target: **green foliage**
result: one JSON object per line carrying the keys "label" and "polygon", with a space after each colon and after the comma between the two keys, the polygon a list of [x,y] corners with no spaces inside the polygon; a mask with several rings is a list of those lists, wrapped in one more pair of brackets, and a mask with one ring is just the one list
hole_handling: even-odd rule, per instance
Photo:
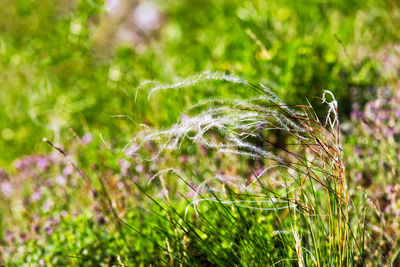
{"label": "green foliage", "polygon": [[[159,27],[150,32],[138,29],[123,12],[107,11],[103,0],[3,0],[0,12],[0,197],[0,262],[11,266],[36,265],[56,266],[65,265],[194,265],[295,265],[297,259],[294,236],[275,232],[277,225],[283,229],[297,225],[303,244],[318,244],[308,248],[317,259],[304,252],[304,262],[311,265],[317,260],[322,265],[343,260],[333,252],[342,250],[332,228],[330,242],[324,242],[326,231],[323,224],[310,225],[307,216],[289,214],[297,223],[282,222],[280,218],[287,216],[279,212],[272,214],[216,202],[204,202],[195,215],[190,203],[190,185],[172,175],[165,175],[166,185],[156,179],[148,185],[149,180],[159,169],[178,167],[202,182],[216,173],[251,176],[254,168],[261,168],[258,160],[224,156],[183,140],[180,152],[171,152],[153,162],[129,157],[120,151],[144,125],[163,129],[176,122],[185,107],[210,97],[238,100],[257,96],[251,89],[213,81],[209,81],[191,88],[155,94],[148,100],[149,80],[173,83],[191,75],[208,70],[231,74],[265,84],[288,104],[298,104],[322,95],[324,89],[332,90],[339,103],[341,120],[346,127],[343,148],[354,222],[349,228],[358,239],[353,244],[361,244],[362,229],[367,229],[360,248],[352,247],[354,263],[362,263],[363,257],[373,264],[398,264],[400,255],[398,215],[400,189],[399,185],[398,133],[390,133],[398,123],[396,97],[390,105],[391,118],[376,126],[380,133],[370,134],[363,123],[372,123],[354,116],[353,110],[376,98],[379,87],[398,85],[398,63],[387,73],[387,65],[396,59],[393,46],[400,41],[399,3],[388,0],[321,0],[303,1],[281,0],[224,0],[216,1],[204,0],[152,1],[159,13]],[[60,146],[88,176],[92,184],[88,187],[77,170],[71,170],[68,160],[49,153],[50,148],[41,141],[44,136]],[[341,206],[332,195],[307,193],[321,201],[320,209],[330,211],[330,223],[338,228],[347,226],[335,224]],[[121,0],[131,13],[139,2]],[[157,153],[153,143],[146,147],[149,156]],[[236,200],[255,200],[250,197],[235,195]],[[93,141],[84,141],[84,136],[89,133]],[[313,231],[316,235],[313,241],[308,234]],[[271,135],[279,142],[280,136]],[[121,218],[115,218],[114,209]]]}
{"label": "green foliage", "polygon": [[[39,5],[32,1],[4,1],[0,16],[1,72],[2,88],[0,98],[2,133],[0,149],[8,152],[2,154],[2,165],[27,152],[44,151],[39,141],[44,136],[51,138],[65,135],[69,126],[80,134],[89,129],[100,129],[104,135],[115,140],[122,140],[129,126],[122,127],[120,120],[110,119],[113,114],[128,114],[138,123],[147,122],[164,126],[170,124],[181,111],[179,107],[188,102],[194,103],[206,96],[247,96],[249,92],[233,92],[231,88],[210,86],[182,95],[173,93],[168,101],[155,101],[150,104],[139,94],[138,102],[134,101],[137,86],[144,80],[151,79],[169,81],[208,69],[228,72],[267,84],[290,103],[312,96],[319,95],[322,89],[331,89],[343,104],[345,114],[350,111],[350,88],[362,89],[379,86],[380,71],[379,64],[373,60],[353,58],[352,54],[357,52],[356,47],[375,50],[386,43],[398,40],[395,18],[396,7],[387,2],[374,1],[360,2],[337,1],[333,2],[319,1],[310,2],[254,1],[177,1],[157,2],[166,19],[159,34],[144,49],[137,50],[123,44],[115,46],[113,50],[98,47],[93,35],[102,33],[97,25],[108,18],[102,15],[103,1],[41,1]],[[168,110],[168,114],[159,112],[161,106]],[[114,42],[110,39],[105,47],[111,47]]]}

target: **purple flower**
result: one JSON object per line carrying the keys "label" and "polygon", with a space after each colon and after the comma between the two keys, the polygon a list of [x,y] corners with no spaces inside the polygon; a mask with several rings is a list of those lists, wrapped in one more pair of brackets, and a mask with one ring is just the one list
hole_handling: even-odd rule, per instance
{"label": "purple flower", "polygon": [[27,163],[26,158],[22,158],[24,159],[18,159],[14,161],[13,165],[16,169],[20,171],[26,168],[28,164]]}
{"label": "purple flower", "polygon": [[388,110],[382,110],[376,115],[378,115],[377,118],[378,116],[380,120],[384,120],[389,118],[390,116],[390,111]]}
{"label": "purple flower", "polygon": [[39,260],[39,265],[41,266],[45,266],[45,260],[43,258]]}
{"label": "purple flower", "polygon": [[34,192],[31,196],[31,198],[33,202],[40,201],[38,200],[42,199],[43,195],[43,193],[41,189],[38,189],[38,190]]}
{"label": "purple flower", "polygon": [[11,243],[15,241],[15,234],[9,231],[6,231],[5,234],[5,240],[9,243]]}
{"label": "purple flower", "polygon": [[137,164],[135,168],[135,170],[139,173],[143,172],[144,168],[145,167],[141,164]]}
{"label": "purple flower", "polygon": [[48,224],[45,228],[47,234],[50,235],[53,233],[53,228],[49,225]]}
{"label": "purple flower", "polygon": [[70,176],[73,172],[74,171],[74,167],[73,169],[72,165],[67,165],[63,170],[63,175],[66,177]]}
{"label": "purple flower", "polygon": [[387,213],[391,211],[392,209],[391,205],[387,205],[384,209],[385,212]]}
{"label": "purple flower", "polygon": [[52,207],[54,203],[52,201],[48,200],[43,204],[42,210],[43,208],[44,213],[45,212],[51,211],[50,210]]}
{"label": "purple flower", "polygon": [[390,184],[390,185],[387,186],[385,191],[387,195],[388,194],[392,194],[390,193],[394,192],[394,186]]}
{"label": "purple flower", "polygon": [[124,159],[122,159],[119,161],[120,169],[120,173],[124,176],[126,176],[128,173],[129,167],[130,169],[131,164],[130,162]]}
{"label": "purple flower", "polygon": [[93,139],[91,133],[87,133],[81,138],[81,142],[85,145],[88,145],[92,140]]}
{"label": "purple flower", "polygon": [[66,184],[66,178],[64,176],[60,175],[59,174],[56,178],[56,182],[59,186],[64,187]]}
{"label": "purple flower", "polygon": [[254,170],[254,174],[251,176],[255,176],[254,175],[258,177],[262,174],[263,174],[264,170],[263,168],[258,168]]}
{"label": "purple flower", "polygon": [[13,164],[15,168],[19,171],[33,171],[33,167],[35,167],[35,166],[42,171],[48,169],[51,164],[52,160],[52,157],[48,155],[41,156],[37,155],[30,155],[32,156],[27,156],[16,160]]}
{"label": "purple flower", "polygon": [[358,172],[355,178],[355,181],[361,181],[362,179],[362,174]]}
{"label": "purple flower", "polygon": [[42,157],[40,156],[36,158],[36,166],[42,171],[46,170],[50,165],[50,161],[48,157]]}
{"label": "purple flower", "polygon": [[185,155],[184,156],[180,156],[178,160],[179,160],[180,163],[187,163],[189,160],[189,156]]}
{"label": "purple flower", "polygon": [[117,188],[121,190],[125,187],[124,183],[120,181],[120,182],[117,183]]}
{"label": "purple flower", "polygon": [[106,10],[109,12],[111,12],[117,9],[120,5],[120,1],[118,0],[106,0]]}
{"label": "purple flower", "polygon": [[60,216],[63,218],[67,217],[68,214],[67,211],[63,210],[60,212]]}
{"label": "purple flower", "polygon": [[149,2],[143,2],[138,5],[133,12],[133,16],[132,21],[137,28],[141,31],[148,33],[152,31],[156,30],[161,26],[161,22],[162,18],[161,14],[158,10],[155,5]]}
{"label": "purple flower", "polygon": [[396,110],[395,112],[395,116],[399,119],[400,119],[400,110]]}
{"label": "purple flower", "polygon": [[362,113],[360,111],[356,110],[351,113],[351,118],[354,119],[358,119],[362,117]]}
{"label": "purple flower", "polygon": [[384,135],[389,136],[396,134],[396,133],[395,129],[391,128],[387,128],[386,126],[383,131]]}
{"label": "purple flower", "polygon": [[51,179],[47,179],[44,184],[45,184],[45,186],[49,187],[49,188],[53,186],[53,181]]}
{"label": "purple flower", "polygon": [[11,183],[9,182],[3,182],[1,185],[1,190],[4,196],[9,197],[10,197],[13,191],[13,187]]}
{"label": "purple flower", "polygon": [[52,218],[48,221],[53,225],[56,225],[60,223],[61,221],[62,220],[58,217],[54,218]]}

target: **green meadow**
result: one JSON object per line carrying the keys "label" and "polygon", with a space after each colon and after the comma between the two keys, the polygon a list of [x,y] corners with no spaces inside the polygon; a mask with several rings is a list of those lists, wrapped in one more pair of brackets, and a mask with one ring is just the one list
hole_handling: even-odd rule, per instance
{"label": "green meadow", "polygon": [[253,0],[249,1],[223,0],[142,0],[3,0],[0,12],[0,266],[400,266],[400,2],[391,0],[323,0],[301,1]]}

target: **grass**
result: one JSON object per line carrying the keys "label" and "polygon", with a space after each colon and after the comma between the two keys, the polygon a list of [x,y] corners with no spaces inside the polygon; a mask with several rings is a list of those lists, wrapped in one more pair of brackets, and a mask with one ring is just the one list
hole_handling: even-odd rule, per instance
{"label": "grass", "polygon": [[[273,1],[268,6],[257,0],[247,3],[227,1],[208,3],[210,9],[205,9],[206,4],[183,1],[176,3],[157,3],[161,11],[168,19],[162,31],[151,35],[143,50],[128,42],[113,42],[116,38],[106,38],[105,47],[97,44],[93,36],[102,34],[100,24],[116,15],[104,13],[103,1],[83,1],[65,2],[44,1],[36,10],[30,1],[6,1],[2,14],[1,26],[4,30],[1,36],[2,58],[1,65],[5,86],[2,92],[2,124],[5,130],[1,149],[9,152],[1,158],[5,168],[9,162],[24,154],[19,151],[45,152],[40,143],[42,136],[53,138],[68,135],[70,127],[81,135],[95,129],[102,132],[104,136],[115,137],[114,143],[123,140],[131,128],[130,124],[122,120],[110,120],[110,116],[121,114],[129,115],[139,122],[148,121],[155,125],[168,126],[181,111],[174,104],[184,105],[188,101],[193,104],[205,97],[215,95],[212,88],[182,97],[176,93],[172,101],[155,101],[149,106],[145,98],[132,102],[138,85],[144,80],[175,81],[206,69],[214,71],[225,71],[267,84],[290,104],[294,104],[308,95],[320,95],[324,88],[331,89],[342,103],[344,113],[349,114],[352,99],[349,93],[354,86],[364,91],[384,84],[379,62],[371,56],[369,51],[381,47],[387,42],[394,42],[398,39],[395,22],[396,6],[392,8],[389,2],[368,1],[363,4],[345,1],[330,3],[318,1],[313,4],[295,4],[289,2]],[[350,59],[345,55],[343,47],[351,54],[367,50],[363,55],[356,59]],[[219,88],[220,96],[233,97],[229,88]],[[159,104],[170,110],[168,114],[156,111]],[[190,17],[190,9],[199,10],[199,16]],[[37,138],[30,138],[31,131],[39,133]],[[343,21],[341,28],[336,28],[336,21]],[[81,31],[71,31],[73,24]],[[358,36],[354,32],[362,32],[366,36]],[[247,92],[236,92],[245,97]],[[312,7],[314,17],[309,16]],[[262,56],[267,52],[271,58]],[[136,30],[129,27],[133,35]],[[342,46],[334,36],[341,40]]]}
{"label": "grass", "polygon": [[[398,73],[400,58],[398,47],[399,5],[393,1],[244,1],[152,1],[148,3],[124,1],[44,0],[37,6],[34,1],[6,1],[0,12],[0,79],[3,85],[0,94],[0,172],[0,265],[14,266],[113,265],[211,265],[311,266],[316,265],[398,266],[400,257],[399,196],[399,120]],[[142,24],[136,10],[150,12],[148,24]]]}
{"label": "grass", "polygon": [[[206,80],[212,79],[238,83],[257,91],[260,96],[252,99],[230,101],[222,99],[212,99],[201,103],[188,110],[201,110],[193,115],[186,115],[176,124],[169,129],[147,133],[138,147],[145,147],[147,143],[159,144],[160,150],[155,157],[164,150],[178,149],[185,138],[221,153],[238,155],[238,160],[249,158],[259,161],[262,165],[260,174],[256,175],[253,170],[249,177],[216,174],[197,185],[191,185],[196,179],[182,174],[180,170],[170,169],[157,173],[151,180],[157,177],[161,179],[164,192],[167,192],[164,179],[165,172],[172,172],[194,191],[194,199],[189,201],[189,209],[192,205],[196,215],[202,217],[197,220],[208,229],[200,228],[205,238],[200,235],[193,237],[191,232],[199,226],[177,213],[167,195],[169,207],[178,217],[174,221],[168,216],[172,224],[182,231],[183,237],[167,236],[167,240],[192,240],[197,250],[202,250],[205,255],[215,253],[219,259],[211,259],[218,265],[229,261],[230,265],[241,264],[245,265],[262,264],[268,261],[272,264],[287,260],[296,261],[298,265],[361,265],[364,259],[362,237],[364,231],[362,227],[351,228],[352,224],[360,219],[359,214],[349,211],[354,209],[348,192],[341,150],[337,103],[334,97],[331,102],[326,100],[325,95],[333,96],[329,91],[325,92],[323,100],[329,107],[328,115],[323,123],[317,115],[311,105],[286,106],[274,93],[261,84],[257,86],[238,78],[217,73],[206,72],[189,78],[182,82],[175,84],[157,86],[151,90],[150,94],[161,89],[176,89]],[[215,209],[215,216],[221,217],[233,224],[224,228],[237,230],[239,237],[219,233],[216,226],[210,220],[209,210],[199,215],[198,206],[209,205]],[[174,248],[174,251],[183,251],[178,257],[188,263],[201,264],[194,259],[190,248]],[[258,220],[268,214],[276,229],[267,230],[260,226]],[[231,245],[219,251],[217,240],[223,240]],[[279,243],[273,247],[262,239],[266,237]],[[279,135],[284,144],[270,140]],[[284,247],[279,253],[272,253],[278,245]],[[184,220],[185,224],[179,223],[179,218]],[[356,254],[361,262],[355,262]],[[136,154],[141,150],[136,147]],[[302,110],[294,112],[294,108]],[[215,236],[214,240],[208,236]],[[251,256],[246,258],[248,252]]]}

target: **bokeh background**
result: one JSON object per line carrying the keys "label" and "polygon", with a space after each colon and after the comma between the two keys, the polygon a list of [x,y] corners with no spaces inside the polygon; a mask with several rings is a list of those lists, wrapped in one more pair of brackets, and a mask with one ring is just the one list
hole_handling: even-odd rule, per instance
{"label": "bokeh background", "polygon": [[[348,173],[355,185],[367,189],[376,201],[380,215],[375,220],[386,219],[384,231],[390,238],[381,233],[384,244],[376,250],[382,249],[393,258],[389,247],[399,245],[394,236],[399,236],[399,214],[394,212],[399,205],[399,140],[400,8],[400,2],[393,0],[321,0],[303,1],[281,0],[217,0],[175,0],[155,1],[117,0],[1,0],[0,15],[0,180],[2,244],[10,249],[3,249],[3,255],[26,262],[52,261],[48,255],[76,238],[77,229],[55,237],[52,230],[65,219],[72,228],[89,223],[93,220],[102,227],[101,217],[91,203],[75,191],[80,182],[71,178],[74,174],[70,166],[42,141],[43,136],[64,147],[83,169],[95,170],[111,180],[110,186],[116,188],[116,198],[129,198],[130,193],[121,193],[119,181],[131,172],[138,179],[154,172],[154,166],[146,163],[135,164],[113,151],[121,148],[142,128],[141,124],[159,128],[170,126],[187,106],[207,97],[243,98],[255,95],[250,89],[217,82],[206,82],[189,89],[155,94],[149,101],[147,94],[153,80],[169,83],[206,70],[230,73],[255,83],[262,82],[289,104],[302,104],[322,95],[323,90],[331,90],[337,98],[345,139],[344,150],[347,155]],[[105,237],[88,226],[90,241]],[[190,159],[185,157],[165,159],[182,164]],[[53,245],[34,252],[41,241]],[[189,146],[183,150],[189,155],[196,150]],[[53,189],[54,185],[68,187],[72,189]],[[19,242],[29,244],[18,250]],[[203,164],[208,165],[211,159],[204,159]],[[88,211],[79,209],[87,204]],[[76,201],[75,209],[69,205]]]}
{"label": "bokeh background", "polygon": [[225,71],[269,86],[287,102],[303,102],[305,98],[320,96],[323,89],[330,89],[340,101],[342,114],[348,116],[355,102],[364,103],[376,93],[376,88],[386,85],[386,75],[397,75],[398,51],[394,47],[399,37],[399,24],[398,3],[394,1],[314,1],[305,3],[301,1],[121,1],[43,1],[25,0],[11,1],[3,0],[0,23],[1,31],[1,139],[0,144],[2,165],[7,165],[22,154],[45,151],[41,142],[42,137],[66,139],[69,126],[81,135],[88,131],[101,133],[117,142],[130,131],[123,121],[109,117],[119,114],[129,115],[138,123],[147,122],[156,125],[167,125],[174,121],[182,106],[206,96],[231,95],[249,95],[253,92],[210,85],[148,102],[144,90],[134,102],[137,87],[145,80],[169,82],[206,70]]}

